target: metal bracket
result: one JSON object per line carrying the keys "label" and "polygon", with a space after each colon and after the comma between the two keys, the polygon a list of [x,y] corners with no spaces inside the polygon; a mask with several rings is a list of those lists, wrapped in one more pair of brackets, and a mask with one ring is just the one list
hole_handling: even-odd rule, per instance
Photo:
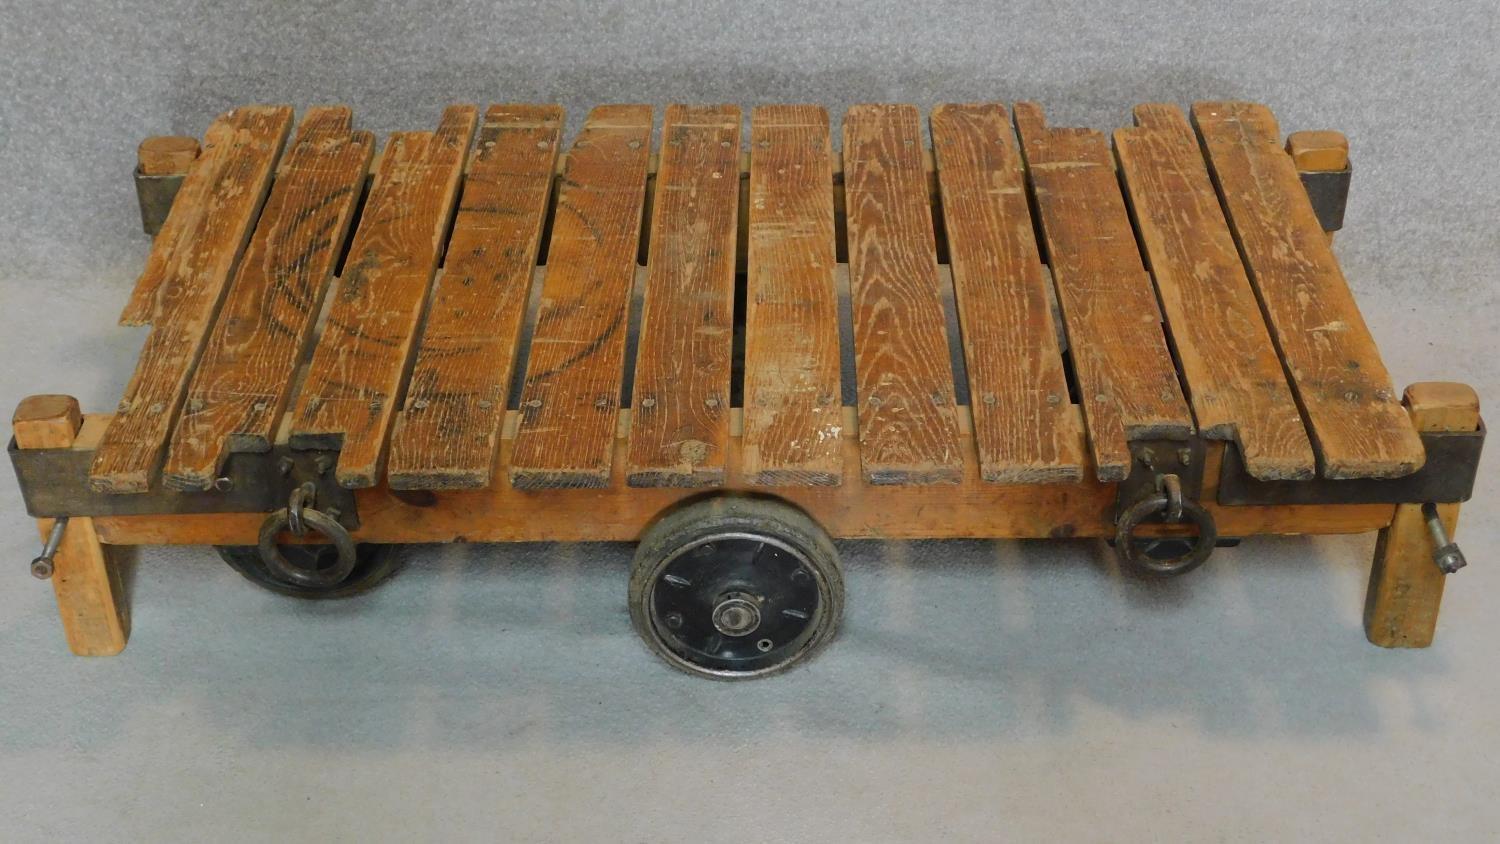
{"label": "metal bracket", "polygon": [[1167,475],[1176,475],[1179,480],[1182,498],[1196,500],[1202,495],[1206,449],[1202,438],[1194,437],[1186,440],[1170,440],[1160,439],[1133,441],[1129,445],[1133,460],[1129,474],[1118,486],[1115,513],[1117,517],[1139,501],[1159,494],[1158,479]]}
{"label": "metal bracket", "polygon": [[1473,432],[1420,432],[1427,460],[1417,472],[1400,478],[1334,480],[1321,478],[1305,481],[1259,481],[1248,474],[1238,447],[1231,443],[1225,447],[1218,489],[1218,503],[1222,505],[1373,504],[1433,503],[1457,503],[1467,501],[1472,495],[1485,436],[1483,421]]}
{"label": "metal bracket", "polygon": [[134,173],[134,178],[143,229],[146,234],[154,237],[162,227],[178,192],[185,178],[184,173],[155,176],[143,175],[137,168]]}
{"label": "metal bracket", "polygon": [[309,481],[315,484],[318,508],[352,531],[359,526],[354,492],[338,485],[333,471],[339,452],[327,450],[294,450],[282,444],[265,453],[231,453],[213,491],[183,492],[158,487],[142,494],[97,493],[90,488],[88,475],[96,452],[82,449],[20,449],[12,438],[8,450],[29,516],[38,517],[165,515],[239,513],[269,513],[287,506],[292,491]]}
{"label": "metal bracket", "polygon": [[1328,233],[1340,230],[1343,224],[1352,175],[1352,166],[1347,166],[1341,171],[1298,171],[1321,227]]}

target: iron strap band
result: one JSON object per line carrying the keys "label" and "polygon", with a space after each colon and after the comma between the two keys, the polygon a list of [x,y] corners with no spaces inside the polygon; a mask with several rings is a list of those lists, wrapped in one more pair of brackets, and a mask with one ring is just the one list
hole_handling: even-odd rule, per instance
{"label": "iron strap band", "polygon": [[1483,421],[1473,432],[1426,432],[1420,434],[1426,453],[1425,465],[1415,473],[1399,478],[1337,480],[1322,478],[1304,481],[1264,481],[1253,478],[1246,471],[1239,448],[1232,443],[1225,446],[1218,489],[1218,503],[1222,505],[1378,504],[1433,503],[1458,503],[1467,501],[1472,495],[1485,436]]}
{"label": "iron strap band", "polygon": [[265,453],[231,453],[221,474],[225,488],[199,492],[178,492],[158,485],[146,493],[116,494],[95,492],[89,487],[88,476],[95,455],[91,449],[19,449],[12,438],[8,450],[28,514],[35,517],[169,515],[183,514],[268,513],[286,506],[291,492],[308,480],[316,484],[319,509],[336,516],[341,525],[352,530],[359,526],[354,493],[337,485],[333,469],[339,452],[324,450],[293,450],[282,444]]}

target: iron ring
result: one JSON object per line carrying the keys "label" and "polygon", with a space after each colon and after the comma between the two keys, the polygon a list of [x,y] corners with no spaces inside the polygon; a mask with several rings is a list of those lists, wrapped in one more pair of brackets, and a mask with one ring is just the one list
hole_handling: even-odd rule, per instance
{"label": "iron ring", "polygon": [[311,569],[291,564],[281,552],[276,543],[277,536],[289,527],[291,518],[287,509],[283,508],[269,515],[260,529],[258,547],[259,556],[273,574],[287,582],[308,587],[321,588],[331,587],[345,580],[352,572],[357,562],[356,545],[349,533],[336,519],[316,509],[302,508],[301,518],[305,525],[329,538],[337,549],[338,557],[336,564],[329,569]]}

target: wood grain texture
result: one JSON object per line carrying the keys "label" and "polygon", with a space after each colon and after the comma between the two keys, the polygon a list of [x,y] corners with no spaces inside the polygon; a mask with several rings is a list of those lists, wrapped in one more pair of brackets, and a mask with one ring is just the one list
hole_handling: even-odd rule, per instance
{"label": "wood grain texture", "polygon": [[594,487],[608,484],[622,390],[631,293],[634,286],[651,143],[652,113],[650,106],[620,105],[594,108],[566,158],[559,184],[540,307],[530,346],[515,445],[508,462],[512,484],[519,489]]}
{"label": "wood grain texture", "polygon": [[[99,540],[92,518],[71,517],[65,527],[62,540],[53,559],[54,571],[51,580],[69,650],[81,656],[105,656],[119,654],[128,642],[129,618],[120,570]],[[11,421],[18,449],[61,449],[73,447],[83,422],[77,400],[70,396],[42,395],[25,398],[18,406]],[[55,520],[37,519],[39,533],[45,545]]]}
{"label": "wood grain texture", "polygon": [[1335,172],[1345,170],[1349,165],[1349,146],[1347,138],[1340,132],[1328,130],[1309,130],[1289,134],[1285,146],[1287,153],[1292,157],[1294,165],[1299,171],[1312,172]]}
{"label": "wood grain texture", "polygon": [[1251,476],[1267,480],[1310,479],[1315,474],[1315,458],[1306,430],[1228,227],[1192,128],[1183,112],[1174,105],[1141,105],[1135,109],[1136,127],[1115,131],[1115,147],[1146,262],[1153,275],[1200,433],[1207,438],[1237,441]]}
{"label": "wood grain texture", "polygon": [[666,110],[654,201],[649,257],[634,380],[627,482],[632,486],[701,486],[722,483],[727,440],[734,311],[734,275],[738,205],[741,114],[737,106],[670,106]]}
{"label": "wood grain texture", "polygon": [[149,325],[184,295],[184,288],[213,283],[215,277],[226,280],[252,232],[259,209],[269,189],[273,169],[292,121],[292,110],[285,106],[250,106],[231,110],[219,116],[208,128],[201,151],[187,171],[169,213],[155,239],[145,267],[119,320],[122,325]]}
{"label": "wood grain texture", "polygon": [[[1090,475],[1077,484],[1016,485],[987,483],[979,478],[966,406],[955,409],[965,470],[959,484],[899,486],[866,484],[857,480],[861,462],[854,408],[847,408],[840,441],[846,482],[837,486],[784,486],[775,493],[807,511],[836,538],[899,539],[1112,537],[1116,485],[1100,483]],[[624,484],[627,418],[616,441],[611,481],[603,487],[534,493],[501,483],[484,490],[438,491],[416,503],[396,497],[384,486],[356,491],[361,527],[354,535],[358,541],[399,543],[549,541],[633,541],[669,508],[703,494],[701,488],[629,488]],[[1210,441],[1206,460],[1207,482],[1202,504],[1211,511],[1224,535],[1365,533],[1390,525],[1393,505],[1291,506],[1218,506],[1213,496],[1224,443]],[[120,544],[254,544],[264,514],[102,517],[95,521],[103,542]],[[764,495],[766,489],[749,484],[742,470],[741,441],[732,419],[724,492]],[[80,441],[107,424],[109,418],[86,417]],[[507,465],[514,440],[508,432],[502,438],[501,465]],[[514,431],[517,414],[511,413],[504,431]]]}
{"label": "wood grain texture", "polygon": [[744,435],[745,473],[752,483],[770,485],[839,484],[843,475],[840,448],[842,413],[830,127],[827,111],[816,105],[759,106],[752,112],[747,244],[748,250],[745,332]]}
{"label": "wood grain texture", "polygon": [[1066,327],[1097,476],[1102,481],[1123,480],[1130,466],[1129,440],[1188,437],[1193,431],[1192,417],[1184,399],[1162,329],[1156,295],[1142,261],[1121,192],[1107,138],[1096,130],[1047,127],[1040,107],[1033,103],[1016,103],[1014,111],[1050,265]]}
{"label": "wood grain texture", "polygon": [[930,116],[944,221],[965,353],[981,478],[1000,483],[1076,482],[1082,478],[1085,443],[1080,409],[1070,402],[1061,349],[1026,194],[1023,170],[1006,111],[1000,104],[939,105]]}
{"label": "wood grain texture", "polygon": [[954,415],[954,382],[939,287],[932,214],[919,112],[910,105],[855,105],[845,114],[843,146],[860,442],[863,478],[871,484],[958,483],[965,467]]}
{"label": "wood grain texture", "polygon": [[1395,397],[1391,381],[1289,155],[1282,149],[1277,121],[1265,106],[1241,102],[1196,103],[1191,111],[1233,233],[1317,448],[1322,473],[1328,478],[1399,477],[1419,469],[1426,457],[1409,417]]}
{"label": "wood grain texture", "polygon": [[172,434],[163,483],[179,490],[208,490],[231,452],[268,452],[289,399],[293,375],[306,350],[353,216],[376,143],[368,132],[353,132],[351,109],[340,106],[308,109],[286,154],[252,240],[238,268],[188,390],[186,403]]}
{"label": "wood grain texture", "polygon": [[522,326],[531,291],[540,238],[550,196],[563,119],[560,106],[493,105],[486,113],[477,151],[468,172],[445,263],[417,355],[403,411],[398,415],[393,432],[388,480],[394,489],[482,488],[489,486]]}
{"label": "wood grain texture", "polygon": [[183,174],[187,172],[200,153],[200,145],[196,138],[185,136],[152,136],[143,140],[138,147],[138,158],[137,171],[142,176],[157,176]]}
{"label": "wood grain texture", "polygon": [[236,109],[217,119],[207,134],[204,152],[188,174],[121,320],[129,325],[149,322],[152,326],[112,425],[90,471],[90,484],[96,491],[120,493],[146,492],[161,463],[169,434],[177,418],[190,377],[206,343],[210,326],[257,218],[292,119],[291,108],[260,106]]}
{"label": "wood grain texture", "polygon": [[394,133],[384,149],[320,339],[295,405],[290,441],[293,448],[341,448],[336,480],[347,488],[368,487],[379,481],[392,417],[406,380],[418,328],[421,323],[476,122],[476,108],[464,105],[446,108],[437,132]]}
{"label": "wood grain texture", "polygon": [[[1446,577],[1433,560],[1434,545],[1419,503],[1398,505],[1390,526],[1379,532],[1366,599],[1364,625],[1369,642],[1385,647],[1418,648],[1430,646],[1434,638]],[[1405,391],[1404,401],[1417,431],[1459,432],[1477,430],[1480,422],[1479,396],[1467,385],[1435,382],[1414,384]],[[1460,507],[1457,503],[1438,506],[1438,513],[1450,537],[1455,535]]]}

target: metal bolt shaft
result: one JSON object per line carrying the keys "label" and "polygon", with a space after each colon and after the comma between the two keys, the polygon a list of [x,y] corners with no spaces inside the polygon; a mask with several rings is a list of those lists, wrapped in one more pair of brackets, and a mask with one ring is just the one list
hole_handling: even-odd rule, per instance
{"label": "metal bolt shaft", "polygon": [[1444,574],[1453,574],[1467,565],[1466,559],[1456,543],[1451,540],[1443,524],[1436,503],[1424,503],[1422,507],[1422,512],[1433,541],[1433,561]]}

